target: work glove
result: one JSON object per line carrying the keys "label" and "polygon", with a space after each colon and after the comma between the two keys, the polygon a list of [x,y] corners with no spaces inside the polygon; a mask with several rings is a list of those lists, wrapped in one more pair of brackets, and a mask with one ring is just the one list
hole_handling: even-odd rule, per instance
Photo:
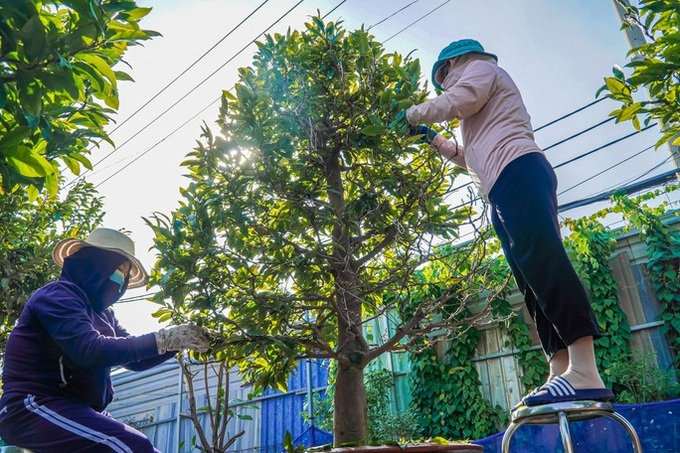
{"label": "work glove", "polygon": [[164,329],[160,329],[155,335],[158,353],[162,355],[170,351],[181,351],[187,349],[194,350],[200,352],[206,352],[210,346],[210,341],[207,329],[199,326],[186,324],[188,325],[183,325],[175,326]]}
{"label": "work glove", "polygon": [[433,139],[439,134],[434,130],[428,127],[423,125],[417,126],[410,126],[408,131],[410,136],[423,135],[419,141],[424,143],[431,144]]}
{"label": "work glove", "polygon": [[400,133],[404,132],[405,129],[409,127],[409,124],[406,115],[407,110],[403,110],[397,114],[389,125],[389,129],[395,132]]}

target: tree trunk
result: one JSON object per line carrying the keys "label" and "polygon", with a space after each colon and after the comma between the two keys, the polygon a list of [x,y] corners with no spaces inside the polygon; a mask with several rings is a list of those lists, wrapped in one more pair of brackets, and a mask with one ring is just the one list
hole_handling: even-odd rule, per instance
{"label": "tree trunk", "polygon": [[349,442],[361,444],[366,444],[368,436],[366,395],[364,381],[364,373],[362,368],[358,368],[352,365],[344,366],[339,363],[335,389],[333,433],[335,447]]}
{"label": "tree trunk", "polygon": [[344,223],[343,214],[346,207],[339,154],[339,150],[334,150],[326,161],[325,174],[329,190],[328,195],[336,220],[332,233],[333,255],[331,262],[335,276],[335,302],[338,308],[338,374],[335,388],[334,409],[334,442],[336,446],[347,443],[366,444],[368,439],[366,394],[363,373],[368,345],[362,333],[362,302],[358,297],[358,281],[357,268],[352,252],[350,227]]}

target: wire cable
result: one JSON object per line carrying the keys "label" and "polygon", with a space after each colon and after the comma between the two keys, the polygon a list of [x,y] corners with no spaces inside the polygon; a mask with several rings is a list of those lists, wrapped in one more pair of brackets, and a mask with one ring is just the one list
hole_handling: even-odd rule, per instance
{"label": "wire cable", "polygon": [[533,130],[537,132],[545,128],[565,119],[590,107],[608,98],[603,97],[581,107],[556,119],[549,122]]}
{"label": "wire cable", "polygon": [[373,28],[379,25],[393,17],[399,13],[403,11],[414,4],[419,2],[421,0],[415,0],[410,3],[396,11],[390,15],[376,23],[368,27],[366,31],[370,31]]}
{"label": "wire cable", "polygon": [[194,115],[179,126],[177,127],[171,132],[160,140],[144,151],[138,154],[135,158],[119,169],[113,173],[105,179],[94,186],[95,189],[99,187],[112,178],[120,173],[149,152],[162,143],[181,129],[218,101],[219,101],[220,97],[219,97],[213,101]]}
{"label": "wire cable", "polygon": [[543,148],[543,151],[547,151],[566,142],[571,140],[592,130],[614,120],[616,117],[610,117],[594,125],[580,131],[547,147]]}
{"label": "wire cable", "polygon": [[120,300],[116,302],[116,304],[134,302],[148,299],[159,293],[161,291],[158,291],[154,292],[148,292],[141,294],[125,298],[121,298]]}
{"label": "wire cable", "polygon": [[609,167],[574,185],[558,193],[558,197],[585,183],[599,176],[632,159],[653,148],[656,145],[652,145],[643,149],[623,160]]}
{"label": "wire cable", "polygon": [[[643,177],[648,175],[648,174],[661,167],[667,163],[671,160],[672,156],[668,155],[670,156],[667,157],[662,161],[651,168],[647,170],[643,173],[634,178],[630,179],[623,184],[628,185],[629,185],[634,183],[638,181]],[[612,190],[611,186],[608,190]]]}
{"label": "wire cable", "polygon": [[237,57],[251,45],[261,36],[262,36],[302,3],[305,0],[299,0],[297,3],[270,25],[262,32],[254,38],[215,70],[176,101],[121,144],[109,153],[109,155],[119,150],[128,143],[161,118],[180,103],[232,61]]}
{"label": "wire cable", "polygon": [[553,168],[556,169],[566,165],[580,159],[592,154],[600,150],[622,141],[643,132],[656,126],[656,123],[653,123],[641,129],[609,142],[599,147],[580,155],[559,164],[554,166]]}
{"label": "wire cable", "polygon": [[346,2],[348,0],[343,0],[323,16],[322,15],[322,19],[324,19],[331,14]]}
{"label": "wire cable", "polygon": [[[270,0],[265,0],[250,13],[226,34],[221,38],[199,57],[172,80],[143,104],[109,133],[111,135],[124,125],[157,98],[197,64],[212,51],[235,31],[239,28]],[[93,167],[98,165],[112,155],[117,150],[114,149],[97,162],[93,164]],[[89,172],[89,169],[65,185],[67,187]]]}
{"label": "wire cable", "polygon": [[[609,142],[601,146],[560,164],[552,167],[555,169],[585,157],[610,146],[622,141],[646,130],[647,130],[656,125],[655,123],[654,123],[638,131],[634,132],[618,139]],[[478,196],[470,200],[462,203],[453,207],[452,209],[458,209],[482,199]],[[581,185],[587,181],[587,179],[567,189],[570,190]],[[473,182],[468,182],[454,189],[458,190],[471,184]],[[637,153],[639,154],[649,149],[649,147]]]}
{"label": "wire cable", "polygon": [[446,0],[438,6],[419,18],[400,30],[385,40],[384,39],[383,44],[389,41],[407,29],[419,22],[423,19],[427,17],[442,7],[450,2],[452,0]]}

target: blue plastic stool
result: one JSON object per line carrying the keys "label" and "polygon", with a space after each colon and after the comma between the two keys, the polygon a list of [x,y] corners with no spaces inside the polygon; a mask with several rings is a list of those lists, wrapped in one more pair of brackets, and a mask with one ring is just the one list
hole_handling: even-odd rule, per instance
{"label": "blue plastic stool", "polygon": [[576,401],[570,402],[521,407],[511,414],[511,422],[502,439],[502,453],[510,453],[510,441],[517,429],[524,424],[542,425],[547,424],[559,424],[561,438],[565,453],[574,453],[569,424],[569,422],[589,419],[603,416],[612,419],[621,425],[631,437],[634,453],[642,453],[642,448],[637,433],[631,424],[622,416],[616,412],[610,403],[593,401]]}

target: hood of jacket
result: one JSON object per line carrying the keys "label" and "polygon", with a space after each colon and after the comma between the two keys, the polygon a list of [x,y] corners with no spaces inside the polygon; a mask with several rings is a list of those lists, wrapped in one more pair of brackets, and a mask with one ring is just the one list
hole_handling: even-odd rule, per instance
{"label": "hood of jacket", "polygon": [[469,53],[448,60],[446,65],[444,65],[439,69],[435,75],[436,82],[441,85],[444,90],[447,90],[458,82],[464,72],[466,67],[470,62],[478,60],[488,61],[496,64],[496,60],[489,55],[476,53]]}
{"label": "hood of jacket", "polygon": [[102,312],[120,299],[127,288],[127,279],[122,287],[109,279],[116,269],[128,259],[117,253],[93,247],[84,247],[64,260],[61,276],[61,280],[66,280],[76,284],[86,293],[95,311]]}

